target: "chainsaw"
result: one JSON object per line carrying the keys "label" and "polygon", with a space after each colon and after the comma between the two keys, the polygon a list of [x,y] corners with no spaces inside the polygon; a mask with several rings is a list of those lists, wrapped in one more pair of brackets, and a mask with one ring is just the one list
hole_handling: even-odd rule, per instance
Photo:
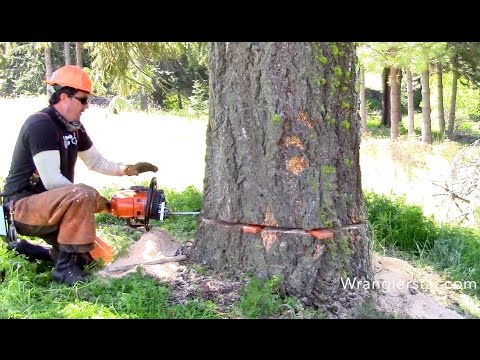
{"label": "chainsaw", "polygon": [[153,177],[148,188],[143,186],[133,186],[128,189],[120,190],[111,197],[110,206],[110,212],[112,216],[125,219],[128,226],[133,228],[144,227],[147,232],[151,229],[150,219],[162,221],[171,216],[180,215],[198,215],[200,211],[174,212],[167,208],[167,204],[165,194],[162,189],[157,189],[157,182],[155,177]]}

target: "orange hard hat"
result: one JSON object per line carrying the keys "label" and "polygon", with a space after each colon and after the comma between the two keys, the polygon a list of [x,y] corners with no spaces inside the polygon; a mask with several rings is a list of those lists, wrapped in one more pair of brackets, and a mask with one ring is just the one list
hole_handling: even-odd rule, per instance
{"label": "orange hard hat", "polygon": [[65,87],[66,86],[71,87],[91,94],[92,87],[92,83],[90,78],[86,71],[80,67],[75,65],[66,65],[56,70],[52,75],[51,79],[44,81],[48,84],[53,86],[58,85]]}

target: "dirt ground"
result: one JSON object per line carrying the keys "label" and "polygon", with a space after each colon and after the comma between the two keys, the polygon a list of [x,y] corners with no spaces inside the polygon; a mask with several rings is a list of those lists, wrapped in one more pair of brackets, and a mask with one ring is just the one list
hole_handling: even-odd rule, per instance
{"label": "dirt ground", "polygon": [[[188,252],[191,242],[182,246],[176,239],[162,229],[155,229],[143,234],[139,241],[132,245],[125,256],[120,257],[96,274],[102,277],[120,277],[136,270],[140,265],[145,274],[156,278],[161,282],[170,284],[174,300],[179,303],[183,303],[194,298],[200,298],[213,301],[222,312],[228,313],[234,304],[240,297],[241,289],[245,286],[241,282],[221,279],[217,276],[205,275],[200,275],[188,261]],[[403,260],[389,257],[385,257],[375,254],[373,260],[374,281],[370,283],[369,288],[377,291],[372,291],[376,311],[388,318],[439,319],[460,319],[465,318],[459,309],[462,295],[457,291],[446,286],[446,282],[433,272],[416,268]],[[355,317],[351,310],[340,310],[334,314],[327,314],[328,318],[344,318]],[[156,261],[165,263],[150,264]]]}

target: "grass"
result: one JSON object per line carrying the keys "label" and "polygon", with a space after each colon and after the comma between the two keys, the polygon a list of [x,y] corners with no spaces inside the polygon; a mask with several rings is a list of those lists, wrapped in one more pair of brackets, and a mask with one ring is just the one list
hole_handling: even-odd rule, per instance
{"label": "grass", "polygon": [[[207,301],[191,300],[182,305],[169,303],[169,288],[152,278],[146,277],[138,271],[122,278],[106,280],[99,278],[95,278],[87,283],[71,287],[51,282],[49,272],[38,272],[39,264],[32,264],[21,258],[9,255],[15,262],[5,267],[6,273],[6,279],[0,288],[0,318],[45,319],[75,319],[79,318],[86,319],[102,318],[127,319],[210,318],[218,318],[213,304]],[[4,246],[0,246],[0,253],[5,251]]]}
{"label": "grass", "polygon": [[252,319],[272,318],[313,319],[317,319],[326,318],[322,312],[304,307],[296,297],[282,296],[280,292],[280,279],[277,275],[267,279],[260,279],[247,274],[248,281],[242,291],[241,296],[234,309],[234,313],[243,318]]}
{"label": "grass", "polygon": [[[407,260],[412,261],[420,260],[424,265],[429,265],[446,276],[453,281],[472,281],[480,285],[480,230],[447,224],[439,224],[431,217],[425,217],[419,206],[406,204],[403,198],[389,198],[382,195],[367,193],[366,200],[370,229],[375,242],[376,250],[382,252],[388,251],[398,257],[397,250],[409,255]],[[480,286],[473,289],[464,289],[466,293],[476,296],[480,296]]]}
{"label": "grass", "polygon": [[[238,308],[245,318],[263,318],[271,316],[276,313],[282,302],[279,292],[280,279],[275,276],[264,281],[254,277],[251,277],[244,289],[239,302]],[[287,299],[287,303],[293,299]],[[291,307],[294,304],[290,303]]]}
{"label": "grass", "polygon": [[417,254],[426,248],[431,249],[433,246],[434,239],[438,237],[438,231],[433,216],[427,217],[423,214],[422,208],[417,205],[410,205],[405,203],[405,199],[401,197],[392,198],[371,192],[366,192],[365,197],[368,210],[368,218],[372,228],[375,233],[375,238],[379,240],[379,245],[386,247],[396,247],[404,251],[408,251]]}

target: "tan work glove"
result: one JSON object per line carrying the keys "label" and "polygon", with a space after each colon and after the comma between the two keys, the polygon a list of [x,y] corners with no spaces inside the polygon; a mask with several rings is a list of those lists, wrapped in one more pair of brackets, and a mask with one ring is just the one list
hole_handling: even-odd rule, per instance
{"label": "tan work glove", "polygon": [[158,168],[152,164],[151,164],[147,162],[140,162],[133,165],[127,165],[124,171],[125,175],[131,176],[140,174],[141,173],[149,171],[156,172],[158,171]]}
{"label": "tan work glove", "polygon": [[97,207],[96,212],[99,213],[111,213],[111,203],[104,197],[103,196],[99,196],[97,200]]}

